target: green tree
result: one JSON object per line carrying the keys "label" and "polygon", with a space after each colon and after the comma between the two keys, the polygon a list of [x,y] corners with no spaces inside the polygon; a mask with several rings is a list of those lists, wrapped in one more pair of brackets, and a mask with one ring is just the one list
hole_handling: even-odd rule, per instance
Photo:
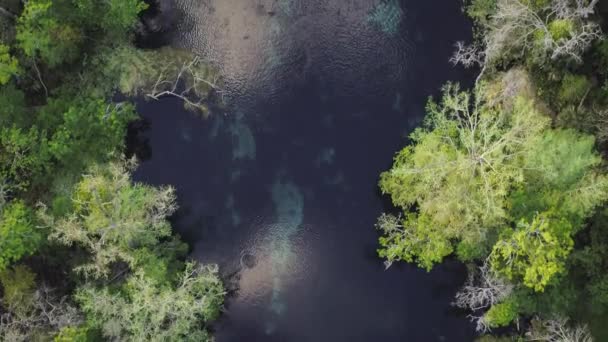
{"label": "green tree", "polygon": [[3,297],[1,303],[5,310],[14,311],[18,311],[18,313],[22,314],[30,310],[33,304],[33,296],[36,288],[35,275],[27,266],[22,265],[18,265],[12,268],[8,268],[0,272],[0,284],[2,285],[3,293]]}
{"label": "green tree", "polygon": [[205,329],[206,324],[217,318],[221,309],[225,292],[217,274],[217,268],[209,266],[202,267],[189,262],[174,286],[161,286],[151,281],[141,272],[134,273],[118,292],[106,288],[100,289],[89,286],[80,289],[76,295],[91,324],[101,330],[106,338],[122,340],[169,341],[211,341],[211,337]]}
{"label": "green tree", "polygon": [[40,229],[34,226],[32,211],[21,201],[13,201],[3,208],[0,219],[0,270],[4,269],[12,263],[35,252],[41,244],[44,236]]}
{"label": "green tree", "polygon": [[464,247],[484,244],[492,229],[501,227],[508,222],[507,201],[510,189],[523,182],[523,171],[520,161],[527,154],[538,139],[541,132],[549,126],[549,120],[538,113],[531,102],[523,99],[517,100],[511,110],[503,110],[498,106],[491,106],[485,102],[483,88],[478,88],[474,97],[449,84],[444,90],[444,96],[441,104],[430,102],[427,108],[428,114],[423,128],[417,129],[411,136],[412,144],[397,154],[393,168],[381,175],[380,188],[384,194],[390,194],[394,204],[400,206],[406,213],[417,207],[416,213],[406,215],[401,229],[390,229],[379,223],[379,228],[387,234],[380,240],[383,247],[379,252],[390,261],[402,260],[411,261],[415,257],[420,265],[428,269],[453,251],[454,243],[460,242],[464,245],[460,250],[471,249]]}
{"label": "green tree", "polygon": [[53,10],[53,2],[50,0],[32,0],[25,3],[25,7],[18,20],[16,40],[17,39],[19,46],[28,57],[35,58],[41,58],[48,66],[53,67],[65,63],[73,62],[79,55],[80,44],[84,38],[82,31],[70,25],[67,20],[61,20],[54,15]]}
{"label": "green tree", "polygon": [[85,327],[74,327],[68,326],[62,329],[61,329],[58,335],[54,337],[53,342],[86,342],[91,341],[89,334],[89,329]]}
{"label": "green tree", "polygon": [[15,75],[19,74],[20,70],[18,60],[10,55],[8,46],[0,44],[0,86],[1,86],[9,82],[11,78]]}
{"label": "green tree", "polygon": [[503,275],[512,280],[521,280],[525,286],[532,288],[536,291],[543,291],[550,282],[555,280],[555,276],[565,272],[565,262],[573,247],[574,243],[571,235],[573,230],[571,225],[565,218],[556,218],[550,213],[537,215],[530,223],[522,220],[514,231],[510,229],[503,231],[501,238],[494,246],[490,258],[492,268],[498,273]]}
{"label": "green tree", "polygon": [[30,185],[33,178],[39,176],[48,166],[49,158],[46,152],[46,139],[42,137],[36,127],[31,127],[28,131],[13,127],[13,128],[0,128],[0,178],[15,190],[27,190]]}
{"label": "green tree", "polygon": [[118,262],[126,262],[134,270],[137,266],[137,251],[146,248],[152,248],[171,235],[171,228],[166,218],[176,210],[174,190],[170,187],[156,188],[140,184],[131,184],[128,166],[122,163],[115,162],[105,166],[94,166],[86,176],[77,184],[73,194],[73,212],[66,217],[56,220],[43,210],[39,215],[51,229],[50,238],[55,241],[68,246],[76,245],[85,249],[91,255],[90,260],[75,269],[87,276],[106,277],[110,274],[112,265]]}

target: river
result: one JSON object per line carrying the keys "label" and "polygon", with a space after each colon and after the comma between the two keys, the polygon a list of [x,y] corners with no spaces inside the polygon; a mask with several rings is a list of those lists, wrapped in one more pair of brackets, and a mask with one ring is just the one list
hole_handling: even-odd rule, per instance
{"label": "river", "polygon": [[469,341],[474,337],[473,327],[464,314],[449,305],[465,276],[465,267],[450,260],[429,273],[407,264],[394,265],[387,270],[376,254],[378,234],[373,227],[377,216],[391,204],[377,192],[378,173],[389,168],[393,154],[407,143],[407,135],[421,121],[428,96],[437,95],[442,84],[449,80],[470,83],[472,74],[447,63],[456,41],[470,39],[471,25],[463,16],[459,0],[176,0],[169,5],[178,20],[171,44],[194,51],[217,64],[225,81],[223,96],[227,105],[205,119],[184,110],[180,102],[170,98],[157,102],[142,102],[137,106],[143,120],[132,127],[128,143],[142,161],[133,178],[149,184],[170,184],[177,188],[180,209],[172,220],[177,231],[192,247],[191,257],[202,262],[218,263],[232,291],[227,300],[225,314],[213,327],[217,341]]}

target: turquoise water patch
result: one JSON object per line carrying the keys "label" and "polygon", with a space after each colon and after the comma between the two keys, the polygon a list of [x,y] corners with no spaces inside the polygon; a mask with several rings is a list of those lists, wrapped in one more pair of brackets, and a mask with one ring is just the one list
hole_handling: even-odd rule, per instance
{"label": "turquoise water patch", "polygon": [[255,138],[252,131],[245,121],[245,117],[241,112],[235,115],[235,121],[230,125],[229,130],[232,136],[233,145],[232,154],[232,160],[255,160],[256,156],[256,145]]}
{"label": "turquoise water patch", "polygon": [[241,178],[242,174],[242,170],[238,169],[231,171],[231,175],[230,179],[232,183],[236,182]]}
{"label": "turquoise water patch", "polygon": [[217,138],[224,123],[224,117],[220,115],[215,115],[211,117],[212,121],[210,131],[208,135],[209,140],[213,140]]}
{"label": "turquoise water patch", "polygon": [[[283,279],[289,277],[288,273],[293,267],[297,260],[297,256],[294,250],[291,239],[297,233],[303,222],[304,214],[304,197],[301,190],[292,182],[277,179],[271,188],[272,201],[274,205],[275,217],[276,223],[270,227],[270,256],[272,271],[272,282],[273,286],[271,294],[270,311],[279,316],[283,315],[287,309],[283,294],[282,293],[284,289],[283,283]],[[266,332],[270,334],[274,330],[275,322],[268,322],[266,328]]]}
{"label": "turquoise water patch", "polygon": [[395,99],[393,103],[392,109],[397,112],[402,112],[402,108],[401,104],[402,100],[402,97],[400,92],[397,92],[395,96]]}
{"label": "turquoise water patch", "polygon": [[277,2],[279,8],[282,13],[288,16],[291,16],[295,14],[296,5],[298,0],[278,0],[278,4]]}
{"label": "turquoise water patch", "polygon": [[227,198],[225,202],[225,207],[230,213],[231,224],[234,226],[238,226],[241,222],[241,217],[239,213],[235,208],[235,199],[234,197],[231,193]]}
{"label": "turquoise water patch", "polygon": [[326,185],[333,186],[339,186],[344,184],[345,182],[345,177],[343,172],[339,170],[339,172],[332,176],[328,176],[324,177],[324,181]]}
{"label": "turquoise water patch", "polygon": [[318,168],[324,165],[330,165],[334,163],[336,152],[334,148],[332,147],[327,147],[329,148],[325,148],[320,152],[315,161],[315,164]]}
{"label": "turquoise water patch", "polygon": [[383,0],[371,10],[368,14],[367,20],[386,34],[394,35],[398,32],[399,26],[403,16],[403,10],[402,10],[398,0]]}

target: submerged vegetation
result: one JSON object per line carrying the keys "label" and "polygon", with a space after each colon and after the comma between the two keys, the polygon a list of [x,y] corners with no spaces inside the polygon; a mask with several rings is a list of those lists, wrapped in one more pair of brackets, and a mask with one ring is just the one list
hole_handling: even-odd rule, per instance
{"label": "submerged vegetation", "polygon": [[468,67],[477,65],[481,71],[472,90],[462,90],[455,84],[445,85],[441,101],[429,100],[425,123],[410,136],[410,144],[396,155],[393,167],[381,175],[380,188],[403,213],[381,215],[376,225],[381,233],[379,255],[386,259],[387,266],[396,261],[414,262],[428,270],[452,254],[469,265],[469,280],[456,296],[453,304],[469,312],[480,333],[489,333],[493,328],[513,326],[512,335],[502,337],[507,340],[522,338],[538,341],[599,341],[608,339],[605,323],[608,319],[608,227],[607,223],[608,176],[606,169],[608,94],[608,41],[602,32],[603,17],[596,10],[597,0],[471,0],[465,6],[466,12],[475,21],[475,40],[472,45],[458,44],[452,62]]}
{"label": "submerged vegetation", "polygon": [[215,72],[198,58],[182,51],[166,48],[151,51],[137,48],[133,43],[140,15],[148,6],[141,0],[40,0],[18,1],[6,0],[0,2],[0,341],[93,341],[97,340],[204,341],[211,339],[206,327],[219,315],[225,292],[215,265],[202,265],[185,260],[188,248],[173,232],[167,219],[176,209],[174,190],[170,187],[157,188],[135,183],[129,177],[136,162],[123,156],[127,125],[137,118],[134,106],[127,101],[115,102],[116,93],[155,99],[165,96],[177,96],[190,108],[206,113],[209,94],[219,90]]}

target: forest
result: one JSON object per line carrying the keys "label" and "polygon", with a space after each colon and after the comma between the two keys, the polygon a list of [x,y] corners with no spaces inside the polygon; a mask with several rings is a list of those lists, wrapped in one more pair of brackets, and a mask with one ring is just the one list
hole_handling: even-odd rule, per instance
{"label": "forest", "polygon": [[457,43],[451,62],[480,71],[472,89],[464,89],[453,83],[445,84],[442,98],[429,100],[423,125],[410,134],[410,144],[396,154],[392,168],[381,175],[379,183],[382,193],[389,195],[397,210],[379,216],[377,227],[381,233],[379,254],[388,266],[402,260],[428,270],[452,256],[468,265],[468,280],[455,296],[453,305],[466,311],[481,336],[480,341],[603,341],[608,339],[608,232],[607,219],[608,177],[605,160],[608,144],[608,42],[605,38],[605,14],[596,0],[472,0],[463,8],[474,23],[474,40],[471,44]]}
{"label": "forest", "polygon": [[[140,14],[149,6],[141,0],[33,0],[0,2],[0,176],[0,282],[2,286],[0,306],[0,341],[86,341],[109,340],[168,341],[211,341],[207,327],[221,312],[225,291],[216,265],[204,265],[187,260],[188,247],[173,231],[167,218],[176,211],[175,191],[171,186],[155,187],[133,182],[130,175],[138,163],[124,153],[127,125],[137,117],[133,104],[126,100],[117,101],[116,94],[146,96],[153,99],[168,94],[181,98],[191,108],[205,112],[204,100],[213,86],[205,82],[213,72],[197,58],[185,52],[170,49],[142,50],[134,45]],[[177,92],[178,81],[186,89]]]}

